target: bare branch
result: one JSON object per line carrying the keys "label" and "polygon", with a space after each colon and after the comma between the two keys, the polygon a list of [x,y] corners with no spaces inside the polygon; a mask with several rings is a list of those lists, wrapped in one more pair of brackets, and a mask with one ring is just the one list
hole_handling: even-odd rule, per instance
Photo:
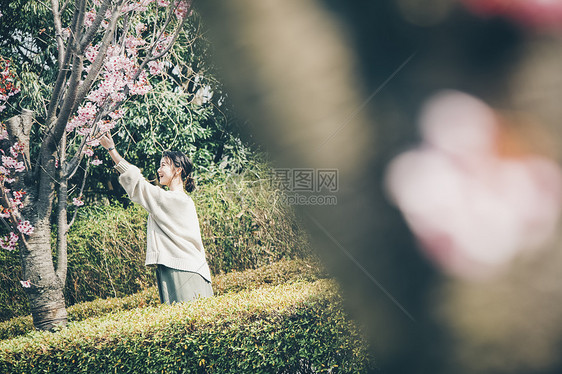
{"label": "bare branch", "polygon": [[62,136],[71,113],[71,111],[74,106],[78,89],[78,82],[83,69],[83,56],[75,55],[73,59],[73,66],[69,84],[69,90],[66,92],[61,109],[54,126],[48,134],[41,147],[41,157],[45,156],[49,153],[49,149],[53,149],[54,145],[58,143]]}
{"label": "bare branch", "polygon": [[162,51],[158,54],[151,57],[150,57],[148,61],[152,61],[160,58],[167,54],[172,47],[181,31],[185,23],[186,19],[187,18],[183,18],[180,24],[176,29],[174,33],[174,35],[171,41],[167,47]]}
{"label": "bare branch", "polygon": [[63,174],[62,165],[64,164],[66,155],[66,134],[64,133],[61,139],[59,150],[59,179],[57,195],[58,196],[57,211],[56,210],[57,218],[57,263],[56,274],[60,282],[64,285],[66,281],[67,267],[67,238],[66,234],[68,229],[67,224],[67,195],[68,180],[64,178]]}
{"label": "bare branch", "polygon": [[171,13],[174,11],[171,9],[168,15],[168,17],[164,26],[158,37],[149,50],[149,52],[142,62],[133,79],[136,80],[148,62],[156,60],[162,57],[169,52],[172,47],[177,39],[186,21],[187,17],[182,17],[180,24],[176,28],[173,35],[172,39],[166,48],[162,51],[156,55],[152,55],[155,47],[169,21]]}
{"label": "bare branch", "polygon": [[[51,0],[51,6],[53,17],[55,29],[55,35],[57,44],[58,54],[60,56],[65,56],[65,48],[63,39],[62,34],[62,30],[61,15],[59,7],[59,0]],[[59,71],[63,69],[63,59],[59,58],[58,63]]]}
{"label": "bare branch", "polygon": [[[64,56],[59,54],[58,58],[59,60],[59,70],[56,81],[48,108],[46,120],[47,126],[51,126],[54,121],[58,105],[66,79],[67,74],[69,70],[69,63],[71,59],[72,53],[71,54],[72,49],[70,46],[74,43],[74,39],[79,31],[78,22],[79,20],[78,9],[75,9],[71,23],[71,33],[69,37],[68,46],[65,52]],[[47,131],[48,134],[50,132],[50,128]],[[60,62],[62,58],[62,65]]]}
{"label": "bare branch", "polygon": [[83,150],[88,139],[88,137],[84,136],[78,150],[71,160],[64,165],[64,178],[71,179],[74,175],[78,169],[81,162],[83,158]]}
{"label": "bare branch", "polygon": [[78,18],[77,27],[75,31],[75,37],[73,45],[73,49],[76,51],[80,51],[80,39],[82,39],[82,34],[86,12],[86,0],[78,0],[78,4],[76,9],[75,12],[78,12]]}
{"label": "bare branch", "polygon": [[[87,178],[90,165],[90,162],[88,162],[84,175],[79,193],[79,196],[82,196],[86,181],[86,177]],[[75,210],[72,217],[70,222],[67,226],[67,230],[70,229],[70,228],[73,224],[77,215],[78,209],[75,209]]]}
{"label": "bare branch", "polygon": [[70,3],[70,0],[65,0],[65,3],[63,5],[60,10],[60,14],[63,14],[67,7]]}

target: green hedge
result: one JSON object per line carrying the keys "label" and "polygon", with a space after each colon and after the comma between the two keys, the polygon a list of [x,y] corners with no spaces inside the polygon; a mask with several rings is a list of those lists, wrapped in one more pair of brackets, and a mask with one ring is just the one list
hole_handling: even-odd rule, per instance
{"label": "green hedge", "polygon": [[[310,252],[307,238],[291,208],[280,204],[279,194],[268,185],[265,171],[254,167],[243,175],[219,175],[213,180],[203,181],[192,195],[196,204],[208,260],[212,273],[216,275],[236,270],[252,269],[283,259],[308,256]],[[155,277],[152,270],[144,266],[146,239],[146,212],[140,206],[131,204],[127,209],[117,206],[89,206],[80,209],[77,220],[70,230],[68,237],[68,273],[65,294],[67,306],[100,298],[121,297],[138,292],[155,284]],[[20,284],[21,270],[19,263],[19,253],[0,250],[0,322],[14,317],[29,314],[29,308],[26,296]]]}
{"label": "green hedge", "polygon": [[[236,271],[215,276],[213,280],[213,288],[215,295],[221,295],[226,293],[257,288],[268,285],[277,285],[299,281],[313,281],[328,276],[318,262],[310,260],[297,259],[282,261],[259,268],[243,271]],[[157,287],[151,287],[136,294],[120,298],[98,299],[93,301],[76,304],[67,308],[69,322],[81,321],[93,317],[98,317],[111,312],[151,306],[156,306],[160,304]],[[0,323],[0,340],[8,339],[34,331],[32,316],[21,316]]]}
{"label": "green hedge", "polygon": [[341,299],[333,281],[320,280],[313,283],[303,282],[242,291],[177,305],[163,305],[117,312],[75,323],[55,333],[35,332],[26,336],[0,342],[0,372],[5,373],[196,373],[301,373],[326,372],[353,373],[366,372],[373,364],[359,331],[342,311]]}

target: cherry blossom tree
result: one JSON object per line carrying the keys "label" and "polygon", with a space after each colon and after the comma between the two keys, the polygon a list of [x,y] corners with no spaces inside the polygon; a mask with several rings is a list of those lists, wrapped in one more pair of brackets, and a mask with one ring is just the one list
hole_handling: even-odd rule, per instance
{"label": "cherry blossom tree", "polygon": [[[90,167],[98,166],[102,161],[95,157],[94,149],[100,144],[97,139],[102,132],[111,131],[125,114],[121,106],[128,98],[146,94],[151,90],[149,75],[159,74],[168,66],[165,58],[179,35],[191,10],[191,0],[51,0],[50,4],[55,33],[57,69],[57,75],[45,110],[46,116],[37,117],[34,111],[25,109],[2,124],[0,135],[2,163],[0,169],[1,217],[12,231],[0,240],[0,245],[7,250],[20,249],[22,267],[21,285],[25,288],[36,328],[47,331],[66,323],[67,317],[63,293],[67,269],[67,249],[66,234],[74,219],[77,207],[83,205],[82,196],[84,181],[79,186],[70,186],[69,182],[81,168],[85,179]],[[0,112],[18,92],[15,80],[10,71],[8,61],[0,60]],[[56,231],[56,246],[51,248],[51,231]],[[69,200],[75,214],[70,218]],[[40,144],[30,144],[35,139],[40,139]],[[71,200],[69,190],[75,191]],[[56,224],[51,221],[54,212]]]}

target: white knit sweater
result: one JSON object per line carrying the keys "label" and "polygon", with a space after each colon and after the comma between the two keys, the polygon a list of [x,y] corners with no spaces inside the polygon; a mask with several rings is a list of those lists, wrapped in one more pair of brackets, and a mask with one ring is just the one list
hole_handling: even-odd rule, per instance
{"label": "white knit sweater", "polygon": [[160,264],[178,270],[196,272],[210,282],[211,280],[210,270],[207,263],[201,237],[199,222],[193,201],[185,192],[173,191],[167,191],[146,181],[137,167],[123,160],[115,166],[120,174],[119,181],[133,202],[140,203],[149,213],[147,224],[147,240],[146,265]]}

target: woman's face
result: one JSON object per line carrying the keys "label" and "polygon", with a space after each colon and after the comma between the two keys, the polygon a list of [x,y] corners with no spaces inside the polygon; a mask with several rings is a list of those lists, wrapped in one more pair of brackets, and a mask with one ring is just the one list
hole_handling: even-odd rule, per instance
{"label": "woman's face", "polygon": [[180,170],[174,166],[171,160],[167,157],[163,157],[160,161],[160,166],[157,171],[159,178],[160,185],[169,186],[174,177],[179,174]]}

